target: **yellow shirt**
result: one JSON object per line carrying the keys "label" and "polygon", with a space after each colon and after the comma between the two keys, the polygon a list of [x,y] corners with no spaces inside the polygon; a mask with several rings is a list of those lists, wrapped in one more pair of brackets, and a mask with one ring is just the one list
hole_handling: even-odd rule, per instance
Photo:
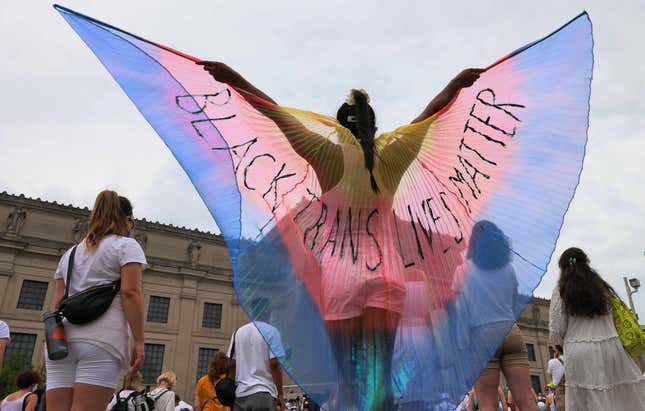
{"label": "yellow shirt", "polygon": [[215,386],[219,381],[225,377],[224,373],[215,380],[215,384],[212,384],[207,374],[200,378],[195,389],[195,394],[199,399],[203,411],[231,411],[231,408],[221,404],[217,397]]}

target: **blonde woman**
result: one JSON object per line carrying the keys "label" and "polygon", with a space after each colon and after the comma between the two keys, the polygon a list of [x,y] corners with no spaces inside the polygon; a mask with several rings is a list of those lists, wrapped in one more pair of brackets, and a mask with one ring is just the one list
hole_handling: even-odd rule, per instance
{"label": "blonde woman", "polygon": [[[110,411],[112,409],[119,399],[123,400],[128,399],[133,392],[140,391],[143,389],[142,384],[143,378],[141,372],[137,372],[133,374],[125,374],[122,380],[121,387],[119,391],[115,393],[107,407],[106,411]],[[135,411],[135,405],[132,400],[132,397],[128,401],[128,411]]]}
{"label": "blonde woman", "polygon": [[157,381],[157,386],[147,395],[155,401],[155,411],[174,411],[175,407],[175,394],[172,390],[177,380],[176,374],[171,371],[167,371],[158,376]]}
{"label": "blonde woman", "polygon": [[[70,283],[70,296],[94,286],[114,283],[120,280],[120,290],[107,311],[94,321],[81,325],[64,323],[70,354],[64,359],[55,361],[46,359],[47,381],[47,411],[63,411],[100,410],[105,409],[119,382],[122,371],[130,365],[130,372],[134,373],[141,368],[144,358],[143,308],[141,291],[142,271],[147,265],[143,251],[136,241],[127,236],[134,226],[131,201],[115,192],[106,190],[98,194],[90,216],[88,234],[76,247]],[[67,271],[72,248],[62,257],[54,275],[55,281],[55,305],[57,308],[65,292]],[[135,341],[130,345],[130,337]]]}

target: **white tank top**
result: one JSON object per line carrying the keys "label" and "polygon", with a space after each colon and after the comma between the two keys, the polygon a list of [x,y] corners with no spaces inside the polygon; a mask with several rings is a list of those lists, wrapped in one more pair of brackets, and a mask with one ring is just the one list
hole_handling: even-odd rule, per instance
{"label": "white tank top", "polygon": [[18,398],[13,400],[9,400],[6,398],[1,402],[2,408],[1,406],[2,411],[20,411],[22,410],[23,402],[28,395],[32,393],[29,392]]}

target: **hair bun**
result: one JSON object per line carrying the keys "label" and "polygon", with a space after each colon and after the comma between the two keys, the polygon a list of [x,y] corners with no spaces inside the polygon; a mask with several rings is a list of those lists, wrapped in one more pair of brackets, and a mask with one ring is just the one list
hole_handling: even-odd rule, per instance
{"label": "hair bun", "polygon": [[351,106],[356,105],[355,94],[355,93],[359,93],[363,95],[365,98],[367,103],[369,104],[370,102],[370,98],[368,93],[363,89],[351,89],[349,94],[346,100],[346,103]]}

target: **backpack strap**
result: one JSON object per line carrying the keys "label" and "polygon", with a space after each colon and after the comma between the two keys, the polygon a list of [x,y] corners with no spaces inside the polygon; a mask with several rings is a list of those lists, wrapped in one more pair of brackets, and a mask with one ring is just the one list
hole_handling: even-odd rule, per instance
{"label": "backpack strap", "polygon": [[230,359],[234,359],[235,353],[235,346],[236,334],[239,329],[234,332],[232,347],[231,350],[231,354]]}
{"label": "backpack strap", "polygon": [[563,365],[564,365],[564,361],[559,357],[556,359]]}
{"label": "backpack strap", "polygon": [[152,399],[155,401],[157,400],[167,393],[172,391],[166,388],[163,388],[164,391],[160,393],[158,392],[153,395],[154,394],[148,393],[147,395]]}
{"label": "backpack strap", "polygon": [[124,399],[124,401],[126,404],[130,404],[130,403],[134,404],[134,398],[141,395],[141,392],[134,390]]}
{"label": "backpack strap", "polygon": [[28,393],[23,399],[22,406],[21,405],[21,410],[24,411],[26,410],[27,403],[27,399],[31,396],[32,396],[33,392]]}
{"label": "backpack strap", "polygon": [[[234,333],[233,337],[233,341],[232,343],[230,359],[232,360],[236,359],[234,358],[235,354],[235,350],[236,334],[239,329],[237,329]],[[226,377],[231,379],[230,375],[230,366],[228,371],[227,369]],[[235,380],[236,376],[234,375],[232,378],[234,380]]]}
{"label": "backpack strap", "polygon": [[124,402],[128,400],[121,397],[121,392],[122,394],[123,389],[122,389],[120,390],[114,394],[115,404],[115,405],[121,402],[122,401]]}
{"label": "backpack strap", "polygon": [[72,248],[68,261],[68,265],[67,269],[66,282],[65,293],[63,297],[63,299],[65,299],[69,297],[69,293],[71,282],[71,278],[74,261],[75,253],[77,248],[77,244]]}

